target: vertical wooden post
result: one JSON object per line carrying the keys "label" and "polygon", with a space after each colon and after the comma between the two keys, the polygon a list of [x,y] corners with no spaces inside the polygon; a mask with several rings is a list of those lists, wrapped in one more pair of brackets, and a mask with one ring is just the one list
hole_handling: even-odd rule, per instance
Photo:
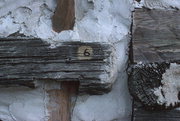
{"label": "vertical wooden post", "polygon": [[50,112],[50,114],[49,121],[70,121],[71,119],[71,107],[72,109],[75,102],[72,101],[72,97],[76,97],[77,95],[79,84],[78,82],[62,82],[61,85],[61,89],[59,90],[52,90],[48,91],[48,92],[50,99],[48,108]]}
{"label": "vertical wooden post", "polygon": [[52,18],[52,20],[53,30],[57,32],[60,32],[64,30],[68,30],[73,28],[75,21],[75,13],[74,0],[57,0],[57,6],[54,14]]}
{"label": "vertical wooden post", "polygon": [[[50,103],[56,103],[57,105],[58,106],[54,109],[50,109],[51,111],[50,117],[49,121],[70,121],[71,115],[71,107],[72,100],[71,102],[71,97],[76,95],[78,90],[78,85],[80,85],[76,82],[62,82],[61,86],[61,90],[51,90],[48,92],[50,96]],[[74,0],[57,0],[57,6],[54,14],[52,18],[53,31],[60,32],[64,30],[68,30],[73,28],[75,21],[75,15]],[[54,107],[52,106],[48,107],[50,108]]]}

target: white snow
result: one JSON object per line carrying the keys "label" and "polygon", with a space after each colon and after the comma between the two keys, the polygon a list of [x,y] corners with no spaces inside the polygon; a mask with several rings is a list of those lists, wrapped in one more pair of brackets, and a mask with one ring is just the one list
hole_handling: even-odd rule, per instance
{"label": "white snow", "polygon": [[1,12],[0,19],[0,23],[4,24],[2,25],[4,26],[0,26],[0,36],[2,37],[6,37],[13,33],[18,32],[27,36],[31,36],[40,38],[45,39],[53,38],[57,33],[53,32],[51,26],[51,17],[55,8],[56,4],[55,5],[55,0],[26,0],[24,1],[20,0],[16,0],[16,2],[13,1],[15,0],[1,0],[0,2],[3,6],[0,7],[0,14]]}
{"label": "white snow", "polygon": [[[169,66],[171,67],[167,70],[166,71],[163,75],[162,79],[161,83],[162,81],[163,86],[160,87],[155,89],[154,92],[158,97],[158,103],[163,104],[167,105],[165,106],[170,106],[170,104],[175,105],[175,103],[180,103],[180,100],[178,98],[178,94],[180,91],[180,65],[178,64],[173,63]],[[164,96],[163,96],[161,92],[163,92]]]}
{"label": "white snow", "polygon": [[127,74],[126,76],[125,70],[121,70],[120,75],[118,75],[118,79],[119,78],[116,82],[113,87],[113,89],[110,93],[100,96],[79,96],[73,113],[72,121],[130,121],[131,119],[131,109],[132,107],[130,98],[127,87]]}
{"label": "white snow", "polygon": [[48,119],[49,113],[47,109],[48,105],[49,99],[48,93],[46,91],[53,89],[60,89],[60,82],[44,82],[36,81],[36,87],[35,89],[31,89],[27,87],[23,87],[19,86],[6,88],[1,87],[0,92],[0,120],[7,121],[48,121]]}
{"label": "white snow", "polygon": [[0,119],[4,121],[45,121],[49,118],[47,118],[46,109],[45,107],[46,103],[44,99],[46,97],[45,92],[43,89],[43,88],[32,89],[23,87],[13,87],[9,88],[1,88],[0,91]]}
{"label": "white snow", "polygon": [[121,1],[106,1],[98,0],[94,1],[80,0],[76,0],[76,22],[73,30],[62,31],[61,33],[57,33],[52,30],[51,18],[53,14],[55,6],[55,0],[35,0],[37,1],[30,0],[26,0],[26,2],[22,2],[22,0],[17,0],[16,2],[12,2],[12,0],[1,0],[1,2],[4,6],[0,7],[0,13],[4,13],[0,15],[0,23],[4,24],[0,28],[0,37],[6,37],[13,33],[18,32],[27,36],[31,36],[43,39],[55,45],[59,43],[59,41],[67,41],[71,40],[81,41],[112,42],[116,42],[122,39],[123,35],[129,34],[129,27],[131,22],[129,19],[131,13],[126,11],[131,11],[132,8],[128,5],[129,9],[125,4],[129,4],[129,0],[122,0],[122,4],[120,3]]}
{"label": "white snow", "polygon": [[137,8],[142,8],[142,6],[143,6],[150,9],[180,9],[180,0],[141,0],[140,2],[134,1],[134,6]]}

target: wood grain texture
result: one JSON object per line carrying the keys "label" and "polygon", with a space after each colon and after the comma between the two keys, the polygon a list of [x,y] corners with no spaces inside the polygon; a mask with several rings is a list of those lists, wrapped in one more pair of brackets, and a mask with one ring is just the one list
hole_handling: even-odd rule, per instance
{"label": "wood grain texture", "polygon": [[163,104],[158,104],[157,99],[158,97],[154,94],[153,89],[162,86],[161,79],[162,81],[162,75],[169,69],[170,63],[175,63],[179,64],[180,62],[180,20],[180,12],[175,10],[156,10],[140,9],[136,9],[134,13],[133,32],[132,44],[133,48],[133,61],[132,69],[129,76],[129,89],[131,94],[134,98],[142,103],[146,109],[159,110],[171,109],[180,106],[179,102],[175,105],[171,106],[171,105],[166,106]]}
{"label": "wood grain texture", "polygon": [[131,120],[136,121],[180,121],[180,110],[178,109],[171,110],[161,111],[150,111],[144,110],[142,105],[137,102],[134,104],[133,115],[133,119]]}
{"label": "wood grain texture", "polygon": [[[137,101],[141,102],[141,103],[146,110],[166,110],[173,109],[177,107],[180,107],[180,103],[178,100],[175,105],[174,103],[173,105],[173,100],[171,104],[169,104],[159,103],[158,98],[159,98],[156,94],[155,96],[154,89],[156,88],[163,87],[163,83],[161,82],[163,79],[163,75],[170,67],[170,63],[165,63],[158,63],[140,64],[136,65],[132,67],[132,70],[130,75],[129,76],[128,86],[129,88],[130,93],[134,98]],[[165,93],[162,89],[161,92],[161,93]],[[178,99],[178,95],[175,95],[177,97]],[[172,95],[173,95],[175,94],[173,92]],[[179,62],[180,64],[180,61]],[[173,83],[173,80],[172,81]]]}
{"label": "wood grain texture", "polygon": [[69,30],[73,28],[75,21],[75,13],[74,0],[57,0],[57,6],[55,10],[55,12],[52,18],[53,30],[57,32],[60,32],[64,30]]}
{"label": "wood grain texture", "polygon": [[180,60],[180,11],[172,10],[154,10],[140,9],[136,9],[133,16],[134,23],[133,24],[133,51],[134,63],[143,62],[143,63],[158,62],[173,61]]}
{"label": "wood grain texture", "polygon": [[38,39],[26,39],[28,40],[20,39],[1,39],[0,42],[0,85],[4,85],[19,84],[19,85],[31,83],[35,80],[47,80],[52,81],[50,80],[61,81],[80,81],[80,87],[79,91],[84,93],[88,92],[89,93],[93,93],[100,94],[109,91],[111,87],[112,83],[111,77],[111,73],[113,61],[112,56],[113,49],[112,49],[111,45],[103,43],[92,43],[70,42],[62,42],[61,45],[55,48],[50,48],[50,44]]}
{"label": "wood grain texture", "polygon": [[[173,109],[180,106],[180,104],[178,101],[175,105],[171,104],[169,105],[161,104],[157,102],[158,98],[154,93],[153,89],[164,85],[161,82],[164,74],[170,67],[170,63],[175,63],[180,64],[180,20],[180,11],[172,10],[156,10],[140,9],[136,9],[133,16],[132,42],[133,50],[132,64],[129,69],[130,70],[128,83],[130,92],[133,97],[134,102],[133,108],[133,112],[132,121],[180,121],[180,110]],[[162,92],[163,94],[163,89]]]}
{"label": "wood grain texture", "polygon": [[72,109],[73,109],[76,102],[77,101],[72,99],[75,98],[77,98],[79,83],[77,82],[62,82],[61,85],[61,89],[57,90],[49,90],[47,91],[49,95],[50,100],[49,101],[48,107],[49,115],[49,120],[47,121],[70,121],[71,119]]}

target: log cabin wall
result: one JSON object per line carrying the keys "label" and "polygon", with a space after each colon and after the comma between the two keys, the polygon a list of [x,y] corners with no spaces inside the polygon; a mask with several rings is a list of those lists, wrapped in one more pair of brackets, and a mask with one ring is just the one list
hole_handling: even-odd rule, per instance
{"label": "log cabin wall", "polygon": [[[179,14],[180,16],[179,8],[178,4],[174,4],[169,1],[169,4],[165,2],[160,0],[156,1],[150,0],[149,1],[145,0],[146,1],[137,1],[137,6],[145,6],[142,8],[136,8],[133,14],[132,45],[133,56],[131,62],[132,66],[131,71],[129,77],[129,87],[131,95],[134,97],[133,112],[132,121],[179,121],[180,117],[179,116],[180,112],[178,108],[176,108],[180,106],[179,89],[180,77],[179,73],[180,67],[180,54],[179,50],[180,46],[180,41],[179,36],[180,28],[179,30],[180,21]],[[163,102],[159,103],[160,99],[159,95],[154,91],[161,87],[161,93],[163,93],[165,99],[171,99],[168,106],[167,102]],[[169,90],[169,96],[166,95],[166,90]],[[172,71],[169,75],[165,76],[170,70]],[[164,90],[166,84],[169,84],[167,88]],[[173,76],[177,78],[169,78]],[[170,86],[176,84],[172,88]],[[172,9],[176,7],[178,9]]]}

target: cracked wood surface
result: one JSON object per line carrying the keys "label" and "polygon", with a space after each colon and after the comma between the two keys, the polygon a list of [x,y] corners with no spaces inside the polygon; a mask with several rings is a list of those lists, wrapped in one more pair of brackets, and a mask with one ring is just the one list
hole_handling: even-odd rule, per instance
{"label": "cracked wood surface", "polygon": [[[180,104],[178,101],[175,105],[171,104],[166,106],[157,102],[158,98],[154,93],[153,89],[162,86],[162,83],[161,83],[163,75],[170,66],[171,62],[172,63],[180,64],[180,11],[176,10],[156,10],[140,9],[136,9],[133,16],[132,42],[132,49],[133,55],[131,59],[132,63],[131,68],[129,75],[129,79],[128,83],[130,92],[134,99],[132,121],[180,121],[180,110],[173,109],[180,106]],[[180,93],[177,95],[180,100],[179,96]]]}
{"label": "cracked wood surface", "polygon": [[140,9],[136,9],[133,16],[134,23],[133,24],[133,53],[134,63],[143,62],[143,63],[160,62],[175,61],[180,60],[180,11],[176,10],[156,10]]}
{"label": "cracked wood surface", "polygon": [[52,81],[50,80],[61,81],[80,81],[80,86],[79,91],[85,93],[87,92],[93,94],[101,94],[110,91],[112,83],[111,76],[113,51],[111,45],[103,43],[93,43],[71,42],[62,42],[61,45],[55,48],[51,48],[49,44],[39,39],[6,39],[0,39],[0,85],[8,86],[11,85],[21,85],[33,87],[33,81],[38,80],[45,80]]}

